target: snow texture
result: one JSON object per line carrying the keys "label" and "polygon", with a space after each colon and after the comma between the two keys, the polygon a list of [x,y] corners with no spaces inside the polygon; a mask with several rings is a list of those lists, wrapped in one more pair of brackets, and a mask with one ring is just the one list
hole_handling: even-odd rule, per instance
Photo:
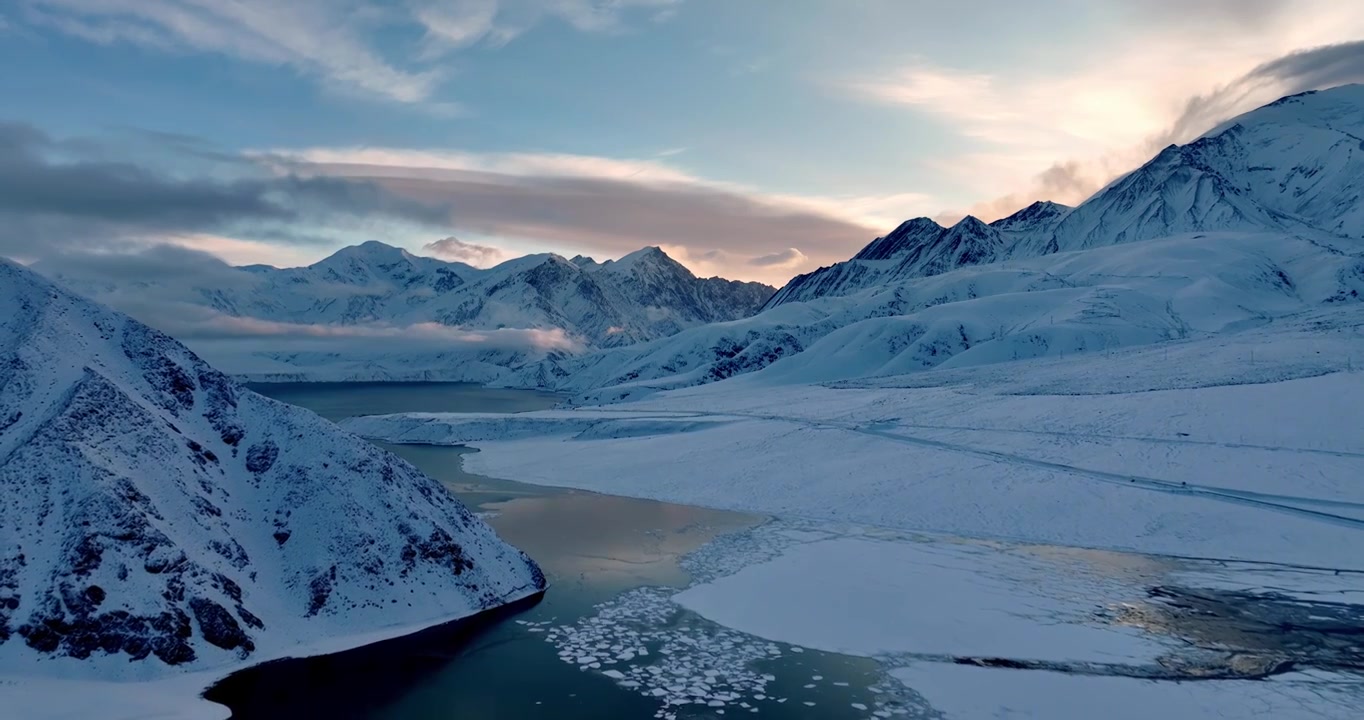
{"label": "snow texture", "polygon": [[1229,121],[1189,144],[1167,147],[1145,165],[1118,179],[1076,208],[1042,202],[988,225],[970,216],[948,229],[925,217],[911,220],[869,245],[852,259],[793,279],[769,301],[768,307],[834,295],[845,295],[896,281],[937,274],[965,266],[1198,232],[1275,230],[1349,238],[1364,238],[1364,140],[1364,86],[1353,85],[1288,97]]}
{"label": "snow texture", "polygon": [[167,336],[80,297],[17,265],[0,261],[0,482],[7,500],[0,508],[0,675],[100,681],[150,680],[187,672],[223,669],[321,648],[332,650],[467,616],[543,590],[544,576],[528,556],[509,546],[438,484],[402,460],[349,435],[314,414],[244,390]]}
{"label": "snow texture", "polygon": [[1364,524],[1364,450],[1364,372],[1346,370],[1348,351],[1364,357],[1361,323],[1342,327],[1307,324],[1292,332],[1259,330],[1248,346],[1214,339],[1083,356],[862,381],[859,386],[766,385],[732,381],[651,396],[641,402],[490,418],[453,415],[381,416],[348,420],[346,428],[380,439],[475,445],[484,451],[466,458],[471,473],[712,507],[900,528],[1088,547],[1363,568],[1356,549]]}

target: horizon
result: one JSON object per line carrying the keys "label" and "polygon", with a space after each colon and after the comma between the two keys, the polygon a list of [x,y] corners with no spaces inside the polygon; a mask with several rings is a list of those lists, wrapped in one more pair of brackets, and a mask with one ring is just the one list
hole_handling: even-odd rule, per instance
{"label": "horizon", "polygon": [[[969,214],[989,223],[1042,199],[1073,206],[1169,145],[1188,142],[1229,119],[1285,95],[1364,81],[1364,10],[1320,0],[1088,4],[1057,0],[1029,9],[989,0],[948,8],[880,0],[839,9],[804,0],[777,12],[708,0],[463,0],[455,2],[305,1],[282,8],[250,0],[219,7],[189,0],[128,5],[71,0],[26,0],[0,13],[0,59],[33,72],[0,78],[13,103],[0,120],[0,182],[16,196],[1,207],[0,255],[28,261],[82,252],[135,254],[165,243],[238,265],[304,266],[368,239],[480,268],[529,254],[613,258],[654,245],[698,275],[781,285],[795,275],[840,261],[909,218],[927,217],[947,226]],[[1045,49],[1027,38],[1046,33]],[[902,27],[916,30],[907,49]]]}

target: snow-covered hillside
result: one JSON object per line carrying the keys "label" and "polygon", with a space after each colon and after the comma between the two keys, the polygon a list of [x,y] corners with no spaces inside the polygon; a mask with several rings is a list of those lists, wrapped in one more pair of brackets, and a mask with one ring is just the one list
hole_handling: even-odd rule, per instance
{"label": "snow-covered hillside", "polygon": [[1357,548],[1364,522],[1364,434],[1364,303],[1329,307],[1253,329],[1158,345],[825,384],[760,383],[762,373],[714,384],[659,393],[629,403],[507,415],[407,414],[348,419],[342,426],[369,437],[404,442],[469,443],[481,448],[467,463],[478,474],[726,509],[964,536],[1164,554],[1271,561],[1364,570]]}
{"label": "snow-covered hillside", "polygon": [[970,217],[947,229],[924,217],[908,221],[846,262],[792,279],[757,316],[685,330],[671,337],[579,356],[555,356],[520,369],[513,382],[575,392],[583,402],[613,401],[755,373],[750,382],[785,384],[836,381],[1071,354],[1110,352],[1119,348],[1240,331],[1304,313],[1358,302],[1364,292],[1364,105],[1364,85],[1289,97],[1243,116],[1182,147],[1172,147],[1075,208],[1040,202],[989,225]]}
{"label": "snow-covered hillside", "polygon": [[888,236],[876,240],[849,261],[794,278],[769,301],[769,306],[833,295],[846,295],[894,281],[936,274],[964,266],[1171,236],[1175,234],[1220,231],[1275,231],[1357,238],[1364,235],[1364,85],[1353,85],[1287,97],[1229,121],[1185,146],[1170,145],[1143,166],[1120,178],[1075,208],[1041,202],[987,226],[971,216],[948,229],[925,217],[909,221]]}
{"label": "snow-covered hillside", "polygon": [[744,383],[787,384],[822,382],[973,366],[1032,358],[1107,353],[1119,348],[1240,331],[1316,311],[1327,312],[1357,303],[1364,294],[1364,243],[1340,239],[1333,244],[1277,233],[1204,233],[966,268],[844,296],[781,304],[749,319],[695,328],[661,340],[538,364],[522,382],[578,393],[584,402],[634,398],[660,390],[698,385],[753,373]]}
{"label": "snow-covered hillside", "polygon": [[315,414],[243,390],[174,340],[128,317],[70,293],[27,269],[0,260],[0,485],[6,492],[0,507],[0,675],[130,680],[222,667],[345,644],[345,639],[452,620],[535,594],[544,588],[544,576],[530,557],[508,545],[437,483],[404,461],[341,431]]}

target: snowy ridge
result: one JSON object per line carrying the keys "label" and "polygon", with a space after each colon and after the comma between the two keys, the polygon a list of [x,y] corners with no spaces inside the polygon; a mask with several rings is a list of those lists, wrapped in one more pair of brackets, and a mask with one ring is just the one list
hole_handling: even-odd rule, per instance
{"label": "snowy ridge", "polygon": [[777,384],[817,383],[1084,353],[1237,332],[1297,315],[1359,302],[1364,289],[1364,86],[1348,87],[1291,97],[1246,115],[1186,146],[1172,146],[1076,208],[1040,202],[989,225],[969,216],[948,229],[927,218],[912,219],[845,262],[791,280],[757,316],[685,330],[668,338],[577,356],[556,356],[524,367],[506,382],[577,392],[580,403],[610,402],[752,374],[744,383]]}
{"label": "snowy ridge", "polygon": [[939,274],[959,267],[989,263],[1001,258],[1008,243],[1005,234],[969,215],[951,228],[944,228],[929,218],[918,218],[905,222],[890,234],[872,242],[849,261],[796,277],[774,295],[765,307],[774,307],[783,303],[809,300],[832,295],[848,295],[869,287],[882,286],[896,281]]}
{"label": "snowy ridge", "polygon": [[745,375],[744,384],[780,385],[823,382],[977,366],[1035,358],[1111,352],[1121,348],[1242,331],[1306,312],[1334,313],[1357,305],[1364,288],[1364,246],[1342,239],[1339,248],[1282,234],[1209,233],[1174,237],[973,267],[839,297],[779,305],[749,319],[694,328],[661,340],[541,363],[526,370],[537,373],[521,380],[579,394],[580,403],[633,399],[658,391],[699,385]]}
{"label": "snowy ridge", "polygon": [[1239,117],[1182,146],[1171,145],[1141,167],[1116,180],[1074,209],[1042,201],[987,226],[970,217],[948,229],[924,217],[909,221],[888,236],[875,240],[849,261],[794,278],[769,301],[767,307],[832,295],[846,295],[895,281],[931,275],[969,265],[1160,238],[1178,234],[1219,231],[1275,231],[1364,239],[1364,86],[1353,85],[1288,97]]}
{"label": "snowy ridge", "polygon": [[0,513],[0,674],[113,680],[146,679],[267,659],[323,644],[333,649],[345,639],[452,620],[532,595],[544,588],[544,577],[531,558],[509,546],[438,484],[404,461],[346,434],[314,414],[244,391],[174,340],[129,318],[73,295],[25,268],[0,261],[0,485],[9,489]]}

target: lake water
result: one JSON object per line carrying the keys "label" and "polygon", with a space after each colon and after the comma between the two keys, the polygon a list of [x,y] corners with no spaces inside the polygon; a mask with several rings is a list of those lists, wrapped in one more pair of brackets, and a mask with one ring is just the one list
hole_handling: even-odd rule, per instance
{"label": "lake water", "polygon": [[[326,657],[273,664],[237,673],[208,694],[233,708],[235,717],[430,719],[485,720],[523,718],[654,718],[662,703],[561,657],[561,648],[546,640],[558,627],[591,627],[602,603],[652,603],[665,611],[644,623],[668,628],[681,643],[640,642],[659,662],[738,665],[769,678],[764,691],[784,702],[762,704],[763,718],[865,718],[855,705],[873,705],[874,688],[885,678],[871,660],[809,651],[762,657],[761,648],[774,644],[735,633],[666,603],[666,588],[684,588],[691,579],[678,560],[718,536],[754,527],[766,520],[758,516],[525,484],[464,473],[461,460],[466,448],[390,445],[385,446],[440,481],[469,506],[484,514],[502,537],[536,557],[548,576],[551,588],[537,604],[402,642]],[[521,412],[551,407],[559,398],[548,393],[487,388],[453,383],[252,384],[254,391],[311,409],[332,420],[358,415],[400,412]],[[724,711],[702,705],[675,707],[677,717],[724,717]],[[757,713],[758,707],[730,705],[729,715]]]}

